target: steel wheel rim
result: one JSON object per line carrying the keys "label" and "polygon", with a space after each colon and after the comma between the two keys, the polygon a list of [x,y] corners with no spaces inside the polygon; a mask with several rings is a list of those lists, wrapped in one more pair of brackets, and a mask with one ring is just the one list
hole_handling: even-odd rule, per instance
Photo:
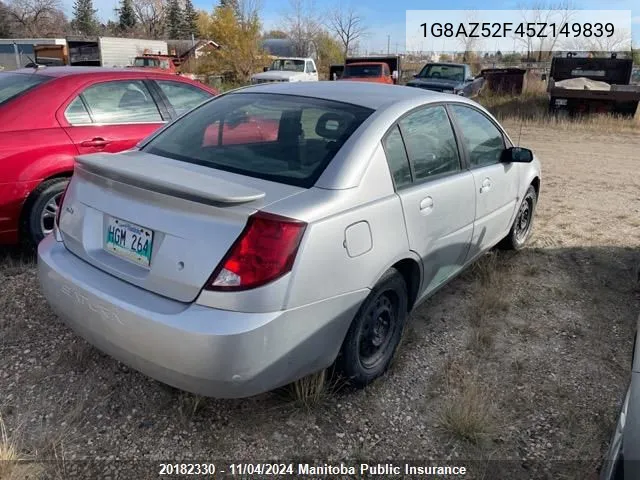
{"label": "steel wheel rim", "polygon": [[41,231],[45,236],[53,231],[55,220],[58,210],[60,206],[59,203],[62,196],[62,192],[60,192],[51,197],[43,209],[40,218],[40,223]]}
{"label": "steel wheel rim", "polygon": [[516,218],[515,229],[515,236],[517,241],[521,242],[525,240],[529,232],[531,226],[533,214],[533,201],[530,197],[525,199],[520,208],[518,214]]}
{"label": "steel wheel rim", "polygon": [[368,369],[374,368],[386,355],[386,352],[392,340],[397,324],[398,317],[397,312],[397,302],[394,302],[389,293],[383,293],[377,298],[375,303],[370,309],[363,324],[360,336],[358,349],[360,360],[363,366]]}

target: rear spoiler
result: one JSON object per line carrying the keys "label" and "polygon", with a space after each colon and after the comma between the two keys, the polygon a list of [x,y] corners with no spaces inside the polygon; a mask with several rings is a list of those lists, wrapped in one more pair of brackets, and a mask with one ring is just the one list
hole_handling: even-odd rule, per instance
{"label": "rear spoiler", "polygon": [[124,152],[119,154],[99,154],[85,155],[76,157],[76,168],[107,178],[143,188],[152,191],[182,198],[200,203],[215,205],[229,205],[246,203],[261,199],[265,196],[265,192],[225,180],[215,176],[215,170],[211,170],[212,174],[196,172],[183,167],[178,161],[138,152]]}

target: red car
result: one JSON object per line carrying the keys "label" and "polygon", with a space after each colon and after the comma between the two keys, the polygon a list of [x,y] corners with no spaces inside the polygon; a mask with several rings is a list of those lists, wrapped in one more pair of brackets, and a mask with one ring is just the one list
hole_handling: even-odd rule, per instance
{"label": "red car", "polygon": [[73,169],[75,155],[99,152],[118,152],[132,148],[141,140],[169,121],[217,94],[215,90],[185,77],[144,70],[85,67],[46,67],[38,69],[25,69],[0,73],[0,244],[16,243],[22,238],[35,245],[52,230],[59,200]]}

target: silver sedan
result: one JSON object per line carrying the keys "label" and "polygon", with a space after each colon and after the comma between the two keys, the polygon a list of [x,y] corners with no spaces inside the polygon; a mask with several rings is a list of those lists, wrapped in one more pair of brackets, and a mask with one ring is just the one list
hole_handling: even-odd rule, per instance
{"label": "silver sedan", "polygon": [[254,85],[215,98],[170,124],[129,152],[78,157],[74,174],[62,201],[54,232],[39,245],[38,271],[43,293],[58,316],[96,347],[151,377],[185,390],[217,397],[244,397],[273,389],[334,364],[355,386],[364,386],[385,372],[396,350],[409,312],[481,255],[496,245],[519,250],[529,237],[540,188],[540,164],[529,149],[516,147],[499,123],[481,106],[464,98],[405,87],[353,82]]}

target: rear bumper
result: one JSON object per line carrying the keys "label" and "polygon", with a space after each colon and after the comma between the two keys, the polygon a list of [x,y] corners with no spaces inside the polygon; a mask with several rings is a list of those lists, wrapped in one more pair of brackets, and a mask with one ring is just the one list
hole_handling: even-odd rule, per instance
{"label": "rear bumper", "polygon": [[245,397],[268,391],[326,367],[334,361],[352,319],[369,291],[365,289],[290,310],[262,313],[249,313],[228,311],[174,301],[133,286],[99,270],[75,256],[50,234],[38,246],[38,273],[42,291],[55,313],[81,336],[101,350],[146,375],[181,389],[204,395],[225,398]]}

